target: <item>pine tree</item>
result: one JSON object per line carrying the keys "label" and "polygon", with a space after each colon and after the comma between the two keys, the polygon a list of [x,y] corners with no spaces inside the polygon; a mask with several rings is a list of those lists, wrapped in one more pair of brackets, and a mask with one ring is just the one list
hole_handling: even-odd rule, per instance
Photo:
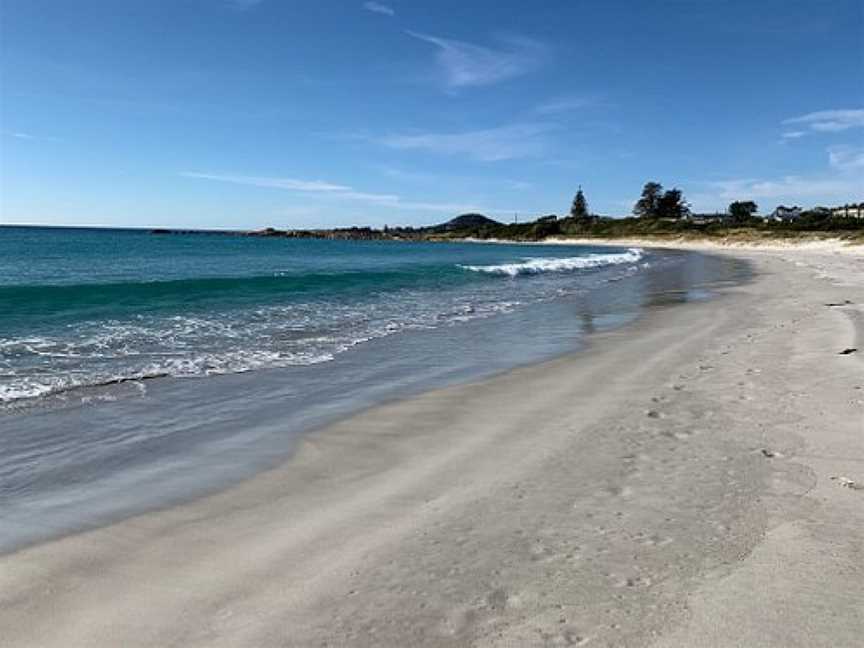
{"label": "pine tree", "polygon": [[682,191],[677,189],[666,190],[657,203],[657,217],[677,220],[687,217],[690,213],[689,205],[684,199]]}
{"label": "pine tree", "polygon": [[588,205],[580,185],[572,203],[570,214],[574,219],[582,220],[586,220],[590,218],[590,215],[588,209]]}
{"label": "pine tree", "polygon": [[634,215],[641,218],[655,218],[659,216],[659,204],[662,194],[662,184],[655,182],[649,182],[644,185],[641,196],[634,206],[633,211]]}

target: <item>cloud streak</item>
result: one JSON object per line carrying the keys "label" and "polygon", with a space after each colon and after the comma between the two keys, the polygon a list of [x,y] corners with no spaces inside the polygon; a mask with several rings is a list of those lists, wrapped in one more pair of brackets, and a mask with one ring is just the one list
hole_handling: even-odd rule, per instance
{"label": "cloud streak", "polygon": [[864,170],[864,148],[856,148],[844,146],[840,147],[833,147],[828,150],[829,158],[829,163],[831,167],[841,171],[854,171],[860,169]]}
{"label": "cloud streak", "polygon": [[858,184],[844,178],[789,176],[785,176],[781,178],[768,180],[750,179],[743,179],[723,181],[708,183],[717,190],[716,196],[724,200],[772,198],[778,199],[787,198],[807,198],[827,196],[841,197],[850,195],[855,189]]}
{"label": "cloud streak", "polygon": [[40,135],[35,135],[30,133],[19,131],[3,131],[4,134],[19,140],[32,141],[37,141],[54,142],[59,141],[58,138]]}
{"label": "cloud streak", "polygon": [[537,41],[520,37],[501,38],[502,48],[496,49],[412,31],[406,32],[414,38],[435,46],[437,50],[436,59],[443,74],[445,86],[452,90],[466,87],[491,85],[523,75],[539,67],[545,57],[546,48]]}
{"label": "cloud streak", "polygon": [[[864,109],[838,109],[813,112],[800,116],[787,119],[783,121],[783,125],[801,124],[812,132],[840,132],[850,129],[864,127]],[[800,137],[797,130],[783,136]]]}
{"label": "cloud streak", "polygon": [[252,176],[229,174],[218,174],[198,172],[181,172],[183,177],[216,181],[249,186],[278,189],[307,194],[313,196],[360,202],[387,208],[448,213],[472,211],[482,211],[493,212],[497,211],[472,204],[428,202],[403,200],[400,196],[393,194],[382,194],[357,191],[350,186],[317,180],[306,180],[291,178]]}
{"label": "cloud streak", "polygon": [[724,209],[728,203],[734,200],[769,200],[781,203],[796,202],[827,205],[857,201],[864,183],[864,148],[848,146],[835,146],[827,149],[829,167],[823,172],[806,176],[791,175],[770,179],[734,179],[699,183],[708,189],[700,193],[692,193],[691,200],[698,209]]}
{"label": "cloud streak", "polygon": [[474,159],[486,162],[540,156],[547,152],[551,146],[547,134],[555,127],[551,124],[539,123],[524,123],[489,129],[457,133],[433,133],[386,136],[377,141],[383,145],[397,150],[417,150],[446,155],[465,155]]}
{"label": "cloud streak", "polygon": [[390,6],[374,1],[363,2],[362,7],[368,11],[384,15],[391,17],[395,16],[395,10]]}
{"label": "cloud streak", "polygon": [[322,181],[311,181],[286,178],[228,175],[193,172],[183,172],[179,175],[186,177],[219,181],[240,184],[305,192],[325,193],[330,192],[347,192],[352,188],[342,185],[334,184]]}
{"label": "cloud streak", "polygon": [[770,201],[770,204],[759,204],[763,211],[770,211],[774,204],[803,203],[816,204],[823,203],[827,205],[845,203],[858,198],[863,178],[845,173],[832,176],[827,175],[813,176],[787,176],[771,179],[736,179],[706,183],[708,187],[707,191],[690,194],[691,201],[696,210],[723,210],[731,201],[752,199],[758,202]]}

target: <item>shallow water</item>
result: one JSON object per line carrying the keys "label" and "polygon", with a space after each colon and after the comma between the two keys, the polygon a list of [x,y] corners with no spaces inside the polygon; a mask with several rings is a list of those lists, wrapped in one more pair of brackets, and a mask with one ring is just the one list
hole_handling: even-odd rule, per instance
{"label": "shallow water", "polygon": [[579,349],[590,333],[627,324],[650,307],[708,298],[714,287],[746,279],[747,268],[738,262],[690,253],[562,246],[379,243],[275,240],[222,236],[155,236],[139,232],[0,229],[0,363],[0,387],[6,398],[0,420],[0,551],[210,492],[285,459],[299,433],[376,403],[458,381],[471,380]]}

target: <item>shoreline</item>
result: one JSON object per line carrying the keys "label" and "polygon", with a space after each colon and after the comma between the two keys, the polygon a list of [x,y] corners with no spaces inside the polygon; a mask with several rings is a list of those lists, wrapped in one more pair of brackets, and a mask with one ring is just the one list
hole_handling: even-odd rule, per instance
{"label": "shoreline", "polygon": [[721,240],[704,238],[698,239],[681,237],[665,238],[636,237],[632,238],[581,238],[551,237],[538,241],[512,241],[505,239],[489,239],[467,238],[461,241],[473,243],[539,245],[574,245],[655,248],[706,252],[763,251],[768,252],[795,251],[832,253],[834,252],[853,255],[864,255],[864,244],[854,243],[838,238],[813,240],[785,240],[780,238],[751,241],[743,241],[732,239]]}
{"label": "shoreline", "polygon": [[[854,417],[861,415],[859,356],[839,357],[834,347],[862,344],[859,306],[826,307],[825,302],[864,301],[852,257],[829,258],[796,250],[798,266],[782,255],[739,251],[761,271],[752,284],[728,289],[716,300],[654,311],[635,326],[596,335],[587,350],[475,383],[445,388],[368,410],[304,438],[289,463],[214,496],[0,556],[0,630],[22,645],[357,645],[623,645],[720,645],[724,637],[740,637],[746,645],[841,645],[862,631],[853,570],[854,530],[861,521],[860,490],[842,486],[841,477],[860,484],[860,439]],[[779,578],[789,579],[784,601],[759,611],[747,595]],[[806,619],[801,615],[829,597],[839,618]],[[807,593],[806,581],[821,570],[834,578],[825,591]],[[757,557],[766,552],[782,563],[776,570]],[[194,583],[181,592],[171,584]]]}
{"label": "shoreline", "polygon": [[[667,240],[648,238],[618,239],[581,239],[559,239],[563,242],[589,245],[593,240],[595,244],[610,245],[635,245],[651,248],[667,248],[683,250],[704,251],[773,251],[836,252],[854,255],[864,255],[864,245],[852,243],[839,239],[785,241],[781,239],[771,239],[759,241],[743,241],[732,239],[721,240],[676,238]],[[556,239],[549,239],[553,244]]]}

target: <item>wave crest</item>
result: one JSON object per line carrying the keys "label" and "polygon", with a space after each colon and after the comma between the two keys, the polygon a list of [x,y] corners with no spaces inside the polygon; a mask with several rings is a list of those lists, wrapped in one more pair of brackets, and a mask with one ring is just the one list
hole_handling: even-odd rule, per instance
{"label": "wave crest", "polygon": [[546,273],[560,273],[620,264],[635,263],[643,258],[645,252],[640,248],[630,248],[625,253],[591,254],[585,256],[558,258],[550,257],[528,258],[519,263],[513,263],[493,265],[460,265],[459,267],[470,271],[514,277],[521,275],[530,275]]}

